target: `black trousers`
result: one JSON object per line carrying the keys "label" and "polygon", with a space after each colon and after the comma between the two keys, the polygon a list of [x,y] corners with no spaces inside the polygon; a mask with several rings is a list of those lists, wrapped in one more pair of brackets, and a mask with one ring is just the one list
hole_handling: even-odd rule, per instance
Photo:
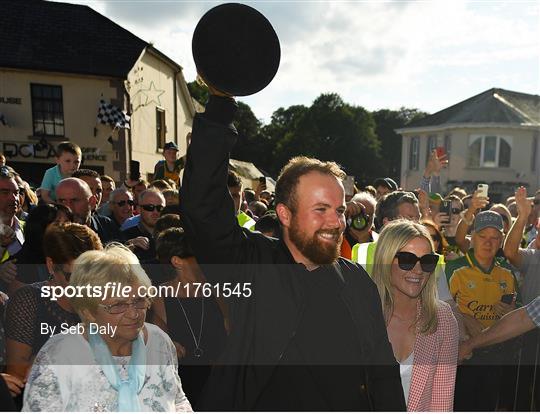
{"label": "black trousers", "polygon": [[512,410],[515,389],[516,367],[516,360],[519,343],[512,340],[504,343],[476,350],[471,359],[458,366],[454,399],[454,411],[479,411]]}
{"label": "black trousers", "polygon": [[540,410],[540,329],[536,329],[524,335],[522,348],[520,352],[518,383],[516,388],[517,392],[516,401],[516,411],[536,411]]}

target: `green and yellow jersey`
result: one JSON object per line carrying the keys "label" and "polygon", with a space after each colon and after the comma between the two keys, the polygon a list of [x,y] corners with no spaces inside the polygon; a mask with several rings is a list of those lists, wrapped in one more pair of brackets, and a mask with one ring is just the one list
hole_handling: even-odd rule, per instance
{"label": "green and yellow jersey", "polygon": [[450,261],[446,264],[446,274],[450,291],[460,311],[464,314],[473,316],[477,320],[485,327],[489,327],[499,319],[500,315],[493,310],[493,305],[501,300],[503,294],[514,294],[517,290],[517,282],[512,270],[505,259],[497,258],[489,269],[483,269],[474,257],[474,252],[471,248],[466,255],[457,259]]}

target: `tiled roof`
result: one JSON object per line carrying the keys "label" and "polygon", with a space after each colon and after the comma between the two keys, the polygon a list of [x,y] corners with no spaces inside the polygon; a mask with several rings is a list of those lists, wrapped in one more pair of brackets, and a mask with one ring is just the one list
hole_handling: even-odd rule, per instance
{"label": "tiled roof", "polygon": [[125,78],[148,43],[139,38],[107,18],[87,6],[36,0],[1,0],[0,23],[0,67],[98,75]]}
{"label": "tiled roof", "polygon": [[536,125],[540,126],[540,96],[536,95],[521,93],[497,88],[493,88],[431,115],[413,122],[405,128],[409,128],[435,126],[451,124],[464,124],[468,123],[481,124],[491,123],[500,124]]}

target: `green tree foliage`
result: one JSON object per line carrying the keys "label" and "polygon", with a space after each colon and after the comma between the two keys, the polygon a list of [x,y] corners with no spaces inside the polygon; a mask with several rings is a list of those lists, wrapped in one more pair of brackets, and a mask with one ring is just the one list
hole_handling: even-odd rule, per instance
{"label": "green tree foliage", "polygon": [[293,106],[287,109],[281,108],[274,112],[270,125],[263,127],[274,146],[273,157],[274,165],[267,169],[275,173],[293,156],[302,155],[314,157],[324,160],[332,160],[338,162],[346,171],[349,175],[353,175],[361,180],[373,175],[378,167],[380,146],[374,131],[375,125],[370,113],[361,107],[352,106],[343,102],[340,96],[336,94],[321,94],[309,108],[304,106]]}
{"label": "green tree foliage", "polygon": [[190,93],[193,98],[198,101],[201,105],[205,105],[208,99],[208,90],[207,88],[200,85],[195,81],[186,84]]}
{"label": "green tree foliage", "polygon": [[234,124],[238,132],[238,140],[231,153],[231,157],[235,159],[252,162],[258,167],[266,170],[265,166],[269,165],[268,155],[272,153],[272,146],[268,139],[264,134],[262,130],[262,123],[254,114],[248,105],[238,100],[238,110],[235,117]]}
{"label": "green tree foliage", "polygon": [[381,143],[381,152],[382,156],[380,166],[380,172],[379,176],[392,178],[399,182],[401,173],[402,141],[401,136],[394,131],[397,129],[405,127],[413,121],[427,116],[428,114],[417,109],[413,109],[402,107],[398,110],[393,110],[383,109],[372,113],[374,119],[376,124],[376,133]]}
{"label": "green tree foliage", "polygon": [[[234,122],[239,134],[238,141],[231,154],[233,158],[251,162],[275,177],[291,157],[302,155],[338,162],[349,175],[354,175],[358,183],[369,184],[378,176],[389,176],[399,180],[401,159],[401,138],[393,130],[403,127],[426,114],[415,109],[401,108],[397,111],[384,109],[371,113],[359,106],[355,106],[345,103],[340,96],[334,93],[320,95],[309,108],[303,105],[294,105],[287,108],[279,108],[273,113],[270,123],[265,125],[258,119],[247,104],[238,101],[239,108]],[[193,97],[203,104],[207,101],[208,91],[193,81],[187,85]]]}

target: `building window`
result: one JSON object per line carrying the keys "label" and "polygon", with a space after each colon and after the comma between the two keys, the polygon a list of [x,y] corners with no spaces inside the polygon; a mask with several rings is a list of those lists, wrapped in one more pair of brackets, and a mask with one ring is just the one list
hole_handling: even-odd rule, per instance
{"label": "building window", "polygon": [[438,144],[437,136],[436,135],[433,135],[429,136],[427,141],[426,158],[426,165],[428,161],[433,150],[437,148]]}
{"label": "building window", "polygon": [[409,170],[418,170],[419,165],[419,137],[412,137],[410,141],[409,154]]}
{"label": "building window", "polygon": [[156,139],[157,149],[161,149],[165,146],[166,138],[166,133],[165,114],[165,110],[156,107]]}
{"label": "building window", "polygon": [[447,157],[446,159],[449,161],[450,160],[451,146],[451,134],[446,134],[444,137],[444,146]]}
{"label": "building window", "polygon": [[468,164],[469,167],[502,168],[510,168],[512,141],[512,137],[492,136],[471,135],[469,139]]}
{"label": "building window", "polygon": [[532,139],[531,163],[531,171],[535,172],[537,168],[537,160],[538,140],[538,134],[536,131]]}
{"label": "building window", "polygon": [[36,136],[58,136],[62,137],[65,135],[64,128],[62,86],[35,84],[31,84],[31,95],[33,126],[33,134]]}

